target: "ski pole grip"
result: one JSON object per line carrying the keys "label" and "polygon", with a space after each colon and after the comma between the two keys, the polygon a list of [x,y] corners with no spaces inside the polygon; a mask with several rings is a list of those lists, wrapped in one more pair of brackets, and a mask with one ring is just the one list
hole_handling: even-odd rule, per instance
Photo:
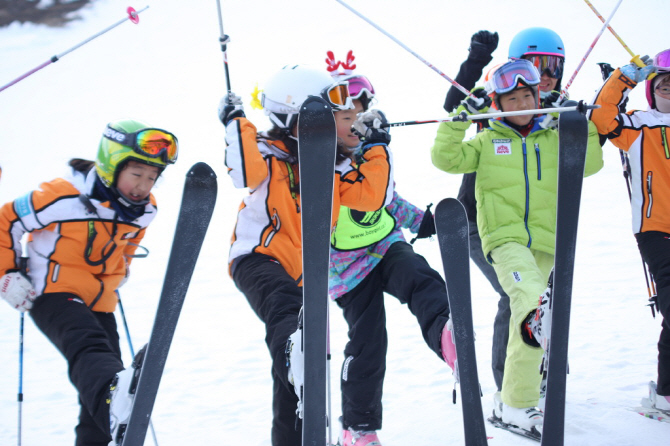
{"label": "ski pole grip", "polygon": [[[631,62],[642,68],[646,66],[645,62],[641,60],[640,55],[636,55],[632,57]],[[649,75],[647,79],[649,80],[654,78],[657,74],[658,73],[653,73]]]}

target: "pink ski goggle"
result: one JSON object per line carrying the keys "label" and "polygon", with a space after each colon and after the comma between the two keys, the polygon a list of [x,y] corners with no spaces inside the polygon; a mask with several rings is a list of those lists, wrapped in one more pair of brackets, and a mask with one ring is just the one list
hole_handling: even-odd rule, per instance
{"label": "pink ski goggle", "polygon": [[365,93],[369,100],[375,96],[375,91],[372,85],[368,79],[364,76],[360,75],[355,75],[342,79],[349,83],[349,94],[352,99],[359,99]]}
{"label": "pink ski goggle", "polygon": [[653,60],[653,65],[658,68],[659,71],[666,71],[670,72],[670,49],[658,53]]}
{"label": "pink ski goggle", "polygon": [[524,59],[516,59],[501,66],[494,72],[492,80],[492,86],[496,93],[500,95],[510,92],[517,88],[518,82],[521,81],[530,86],[537,86],[540,82],[540,75],[531,61]]}

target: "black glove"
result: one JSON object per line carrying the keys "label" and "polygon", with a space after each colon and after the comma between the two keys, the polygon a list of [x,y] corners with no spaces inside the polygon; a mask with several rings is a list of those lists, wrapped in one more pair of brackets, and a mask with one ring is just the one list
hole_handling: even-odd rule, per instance
{"label": "black glove", "polygon": [[499,37],[497,32],[492,33],[486,30],[482,30],[472,35],[469,51],[470,51],[469,57],[476,59],[484,59],[490,62],[491,55],[498,45]]}
{"label": "black glove", "polygon": [[233,119],[241,117],[246,117],[243,108],[242,100],[240,96],[237,96],[231,92],[223,97],[220,102],[218,112],[219,118],[224,125],[225,126]]}
{"label": "black glove", "polygon": [[492,102],[486,91],[483,87],[478,87],[470,91],[473,95],[478,99],[476,100],[469,96],[464,99],[461,103],[468,111],[471,114],[475,114],[484,112],[491,106]]}
{"label": "black glove", "polygon": [[428,238],[436,234],[436,230],[435,226],[434,217],[430,209],[433,205],[431,202],[427,207],[424,213],[424,216],[422,220],[417,234],[410,242],[412,245],[417,239]]}
{"label": "black glove", "polygon": [[599,66],[601,70],[601,74],[604,82],[605,81],[606,81],[615,70],[609,63],[597,63]]}
{"label": "black glove", "polygon": [[567,95],[559,102],[560,94],[561,93],[555,90],[552,90],[549,94],[542,99],[541,104],[541,108],[554,108],[562,106],[563,102],[567,99]]}
{"label": "black glove", "polygon": [[383,112],[379,110],[371,110],[366,112],[359,114],[357,119],[352,126],[354,132],[365,139],[365,143],[374,144],[384,143],[388,145],[391,140],[391,135],[389,134],[387,126],[388,122]]}

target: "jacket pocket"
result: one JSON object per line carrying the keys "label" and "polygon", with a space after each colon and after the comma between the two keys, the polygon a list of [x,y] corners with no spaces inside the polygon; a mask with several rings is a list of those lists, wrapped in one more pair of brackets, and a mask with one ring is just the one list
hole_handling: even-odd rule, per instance
{"label": "jacket pocket", "polygon": [[652,171],[648,171],[650,172],[647,172],[647,188],[648,202],[647,206],[646,215],[647,218],[651,218],[652,206],[653,206],[652,185],[652,178],[653,174]]}

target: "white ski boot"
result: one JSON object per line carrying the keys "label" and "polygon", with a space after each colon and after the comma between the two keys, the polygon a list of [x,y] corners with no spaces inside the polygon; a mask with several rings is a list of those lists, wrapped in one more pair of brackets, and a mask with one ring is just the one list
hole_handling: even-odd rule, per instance
{"label": "white ski boot", "polygon": [[288,371],[288,381],[294,386],[294,390],[298,398],[298,404],[296,412],[299,418],[303,419],[303,405],[304,377],[304,353],[303,344],[302,309],[300,310],[298,328],[287,340],[286,351],[285,349]]}
{"label": "white ski boot", "polygon": [[107,401],[109,405],[110,421],[110,432],[112,439],[108,446],[117,446],[122,443],[124,434],[131,415],[136,390],[147,346],[145,345],[136,355],[130,368],[121,371],[117,373],[110,386],[110,393]]}
{"label": "white ski boot", "polygon": [[670,416],[670,396],[663,396],[657,394],[657,384],[653,381],[649,381],[649,398],[647,403],[643,398],[642,403],[643,406],[652,408],[668,413]]}

